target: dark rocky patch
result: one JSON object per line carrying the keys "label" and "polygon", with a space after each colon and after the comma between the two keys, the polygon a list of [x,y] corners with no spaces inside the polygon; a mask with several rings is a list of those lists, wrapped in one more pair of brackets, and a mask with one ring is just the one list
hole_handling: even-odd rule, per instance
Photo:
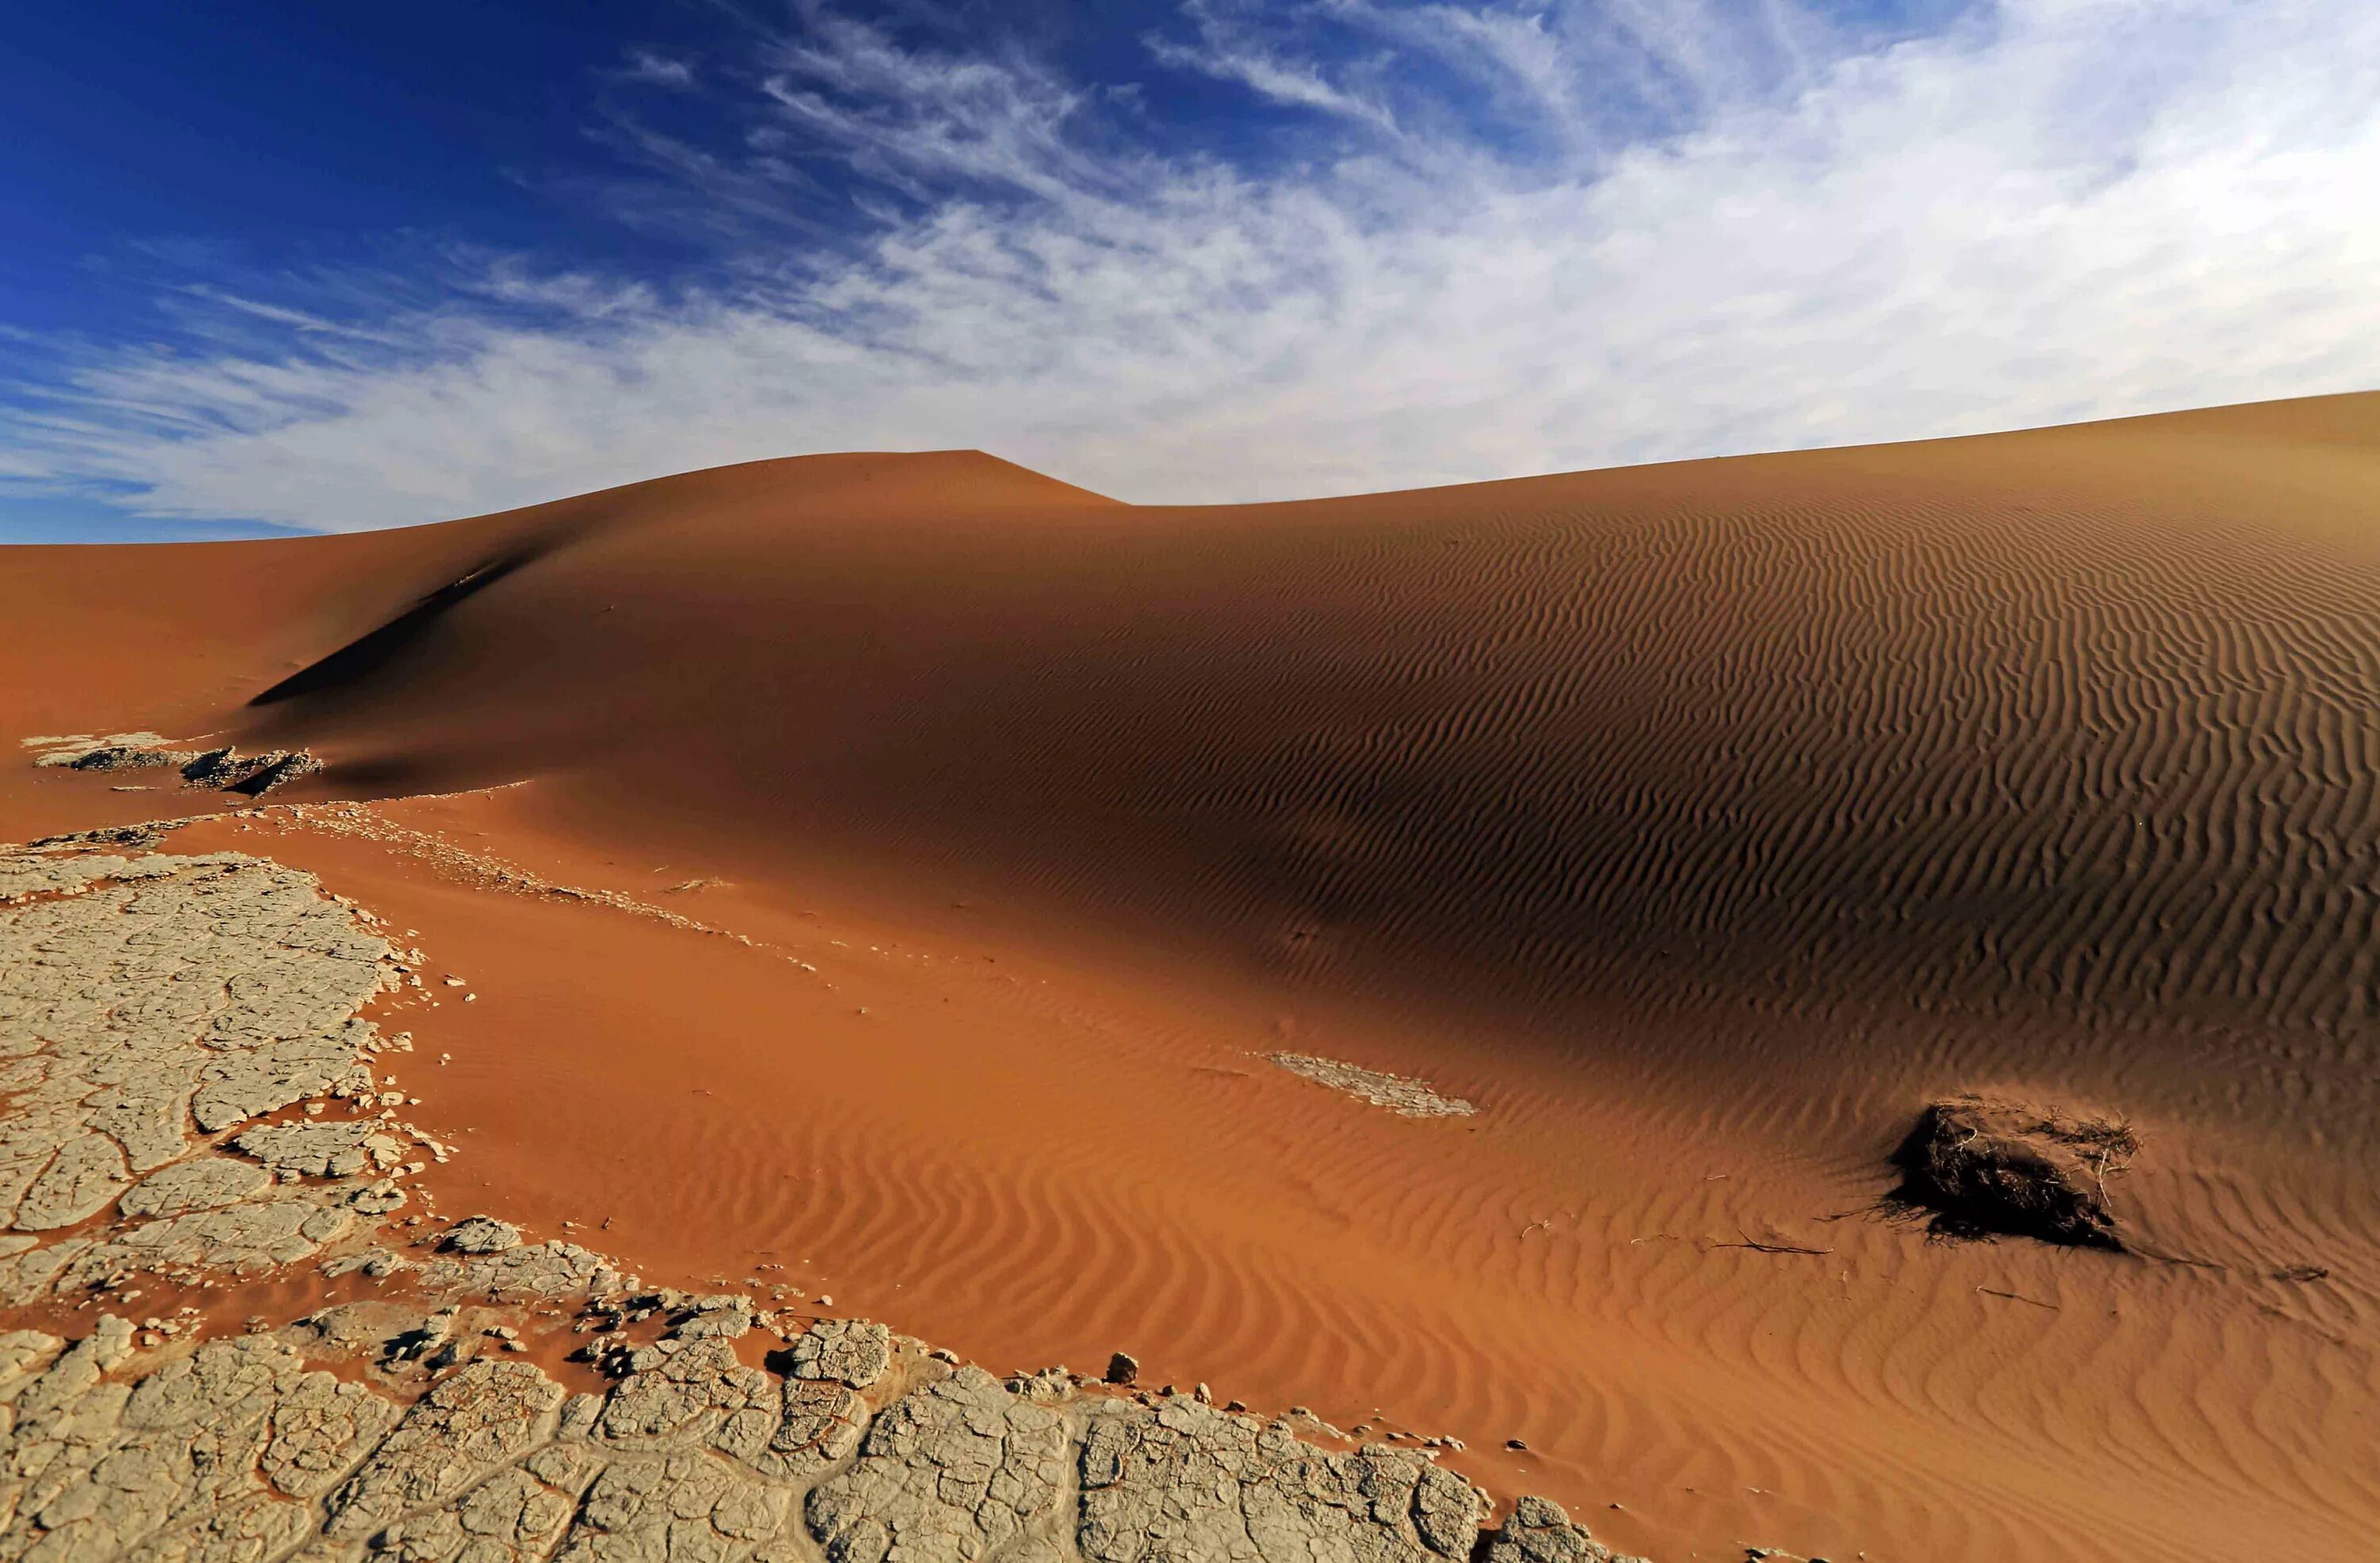
{"label": "dark rocky patch", "polygon": [[[251,797],[261,796],[287,783],[322,770],[323,762],[309,751],[274,749],[245,757],[229,745],[203,751],[168,748],[148,741],[153,734],[125,735],[91,745],[88,740],[71,742],[42,754],[34,763],[99,773],[147,769],[175,769],[186,787],[234,793]],[[139,742],[120,741],[126,737],[138,737]]]}
{"label": "dark rocky patch", "polygon": [[280,786],[323,769],[322,762],[307,751],[274,750],[241,757],[234,748],[224,747],[199,755],[182,765],[180,773],[186,785],[261,796]]}
{"label": "dark rocky patch", "polygon": [[174,767],[181,765],[192,757],[187,753],[135,745],[105,745],[84,753],[70,762],[70,769],[81,771],[111,772],[124,769]]}
{"label": "dark rocky patch", "polygon": [[2125,1246],[2107,1196],[2107,1181],[2127,1170],[2141,1144],[2129,1123],[1969,1095],[1930,1104],[1892,1157],[1904,1180],[1887,1198],[1895,1206],[1931,1213],[1936,1231],[1949,1236],[2015,1235],[2062,1244],[2122,1250]]}

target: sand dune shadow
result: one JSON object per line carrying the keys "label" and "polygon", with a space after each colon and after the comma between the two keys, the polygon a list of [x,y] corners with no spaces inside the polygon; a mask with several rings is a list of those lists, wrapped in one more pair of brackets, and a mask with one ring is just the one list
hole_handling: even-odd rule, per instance
{"label": "sand dune shadow", "polygon": [[426,595],[401,614],[286,677],[250,699],[249,707],[261,707],[347,686],[382,669],[415,644],[455,607],[540,556],[546,550],[529,547],[494,559]]}

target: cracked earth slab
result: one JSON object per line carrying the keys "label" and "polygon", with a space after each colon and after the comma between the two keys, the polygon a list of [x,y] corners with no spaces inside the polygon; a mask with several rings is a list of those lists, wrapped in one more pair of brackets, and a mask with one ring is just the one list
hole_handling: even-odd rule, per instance
{"label": "cracked earth slab", "polygon": [[184,787],[261,796],[285,784],[321,772],[324,764],[308,751],[272,750],[244,757],[231,745],[202,749],[175,747],[158,733],[140,732],[98,737],[62,735],[23,740],[23,745],[36,750],[35,766],[100,772],[171,769]]}
{"label": "cracked earth slab", "polygon": [[[372,1091],[369,1060],[383,1044],[358,1011],[392,979],[390,947],[350,910],[322,895],[311,876],[234,853],[185,857],[22,854],[0,858],[0,1229],[20,1240],[0,1266],[0,1302],[24,1303],[48,1291],[130,1270],[208,1267],[240,1271],[302,1259],[347,1230],[343,1189],[303,1181],[341,1157],[258,1157],[254,1169],[229,1163],[222,1151],[279,1145],[275,1136],[332,1137],[364,1145],[378,1125],[317,1124],[251,1128],[228,1148],[221,1137],[250,1119],[304,1102],[363,1101]],[[85,1225],[109,1210],[115,1218],[91,1231]]]}
{"label": "cracked earth slab", "polygon": [[0,1338],[0,1556],[55,1563],[103,1563],[120,1557],[211,1563],[385,1558],[428,1563],[552,1559],[713,1563],[826,1557],[833,1563],[1002,1559],[1179,1560],[1294,1558],[1318,1563],[1419,1563],[1470,1557],[1484,1540],[1497,1563],[1601,1563],[1610,1556],[1551,1505],[1532,1499],[1483,1539],[1479,1494],[1413,1451],[1373,1448],[1338,1454],[1181,1396],[1146,1406],[1091,1396],[1049,1407],[1026,1399],[978,1367],[951,1368],[912,1350],[874,1387],[833,1386],[870,1419],[824,1445],[809,1439],[818,1380],[786,1379],[739,1363],[722,1341],[701,1342],[626,1375],[602,1394],[572,1396],[531,1363],[480,1358],[454,1368],[408,1406],[310,1363],[293,1333],[212,1340],[140,1375],[118,1372],[131,1352],[129,1325],[110,1317],[80,1342],[24,1331]]}
{"label": "cracked earth slab", "polygon": [[1476,1111],[1475,1105],[1464,1099],[1444,1096],[1421,1081],[1317,1056],[1278,1050],[1266,1056],[1279,1066],[1293,1073],[1407,1117],[1425,1118],[1469,1116]]}
{"label": "cracked earth slab", "polygon": [[[324,894],[313,877],[257,857],[46,852],[0,854],[0,1300],[15,1308],[105,1290],[137,1276],[270,1275],[300,1266],[406,1280],[410,1300],[350,1302],[234,1338],[194,1340],[109,1315],[79,1341],[37,1329],[0,1334],[0,1563],[968,1563],[996,1559],[1170,1563],[1280,1558],[1313,1563],[1427,1563],[1485,1555],[1499,1563],[1599,1563],[1610,1556],[1550,1503],[1528,1499],[1490,1531],[1483,1495],[1417,1450],[1374,1446],[1337,1452],[1189,1396],[1122,1395],[1056,1372],[1004,1382],[865,1320],[818,1320],[756,1367],[736,1348],[775,1317],[744,1295],[649,1294],[607,1256],[472,1216],[420,1247],[385,1223],[406,1201],[406,1135],[373,1086],[371,1057],[392,1045],[360,1012],[402,969],[366,913]],[[611,1376],[601,1392],[575,1395],[513,1351],[534,1309],[577,1308],[583,1356]],[[356,1381],[358,1363],[382,1370],[388,1385]]]}

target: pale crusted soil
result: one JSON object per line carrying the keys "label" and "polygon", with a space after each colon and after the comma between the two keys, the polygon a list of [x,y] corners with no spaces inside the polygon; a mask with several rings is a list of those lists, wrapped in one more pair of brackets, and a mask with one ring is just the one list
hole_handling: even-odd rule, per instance
{"label": "pale crusted soil", "polygon": [[1333,1060],[1279,1050],[1268,1055],[1274,1063],[1294,1073],[1408,1117],[1426,1118],[1468,1116],[1477,1110],[1470,1101],[1443,1096],[1423,1082]]}
{"label": "pale crusted soil", "polygon": [[[307,1363],[339,1323],[210,1341],[140,1375],[118,1372],[132,1349],[130,1327],[112,1317],[73,1346],[30,1331],[0,1337],[0,1556],[49,1560],[389,1557],[407,1560],[834,1558],[1342,1559],[1356,1563],[1468,1557],[1480,1541],[1478,1495],[1410,1450],[1326,1451],[1181,1396],[1150,1405],[1087,1397],[1037,1405],[978,1368],[943,1366],[905,1342],[883,1377],[863,1383],[781,1376],[743,1364],[724,1340],[678,1340],[602,1394],[569,1395],[530,1363],[476,1359],[447,1371],[408,1406]],[[1585,1562],[1609,1557],[1548,1504],[1531,1503],[1490,1539],[1493,1557]]]}
{"label": "pale crusted soil", "polygon": [[[755,1368],[734,1343],[784,1320],[745,1297],[649,1293],[604,1256],[474,1216],[414,1259],[383,1223],[409,1201],[405,1181],[446,1148],[395,1118],[403,1099],[374,1085],[371,1059],[393,1046],[360,1012],[406,965],[363,911],[325,895],[312,877],[259,858],[51,853],[0,855],[0,1303],[122,1295],[147,1273],[194,1282],[298,1265],[410,1282],[407,1301],[366,1301],[214,1340],[107,1315],[77,1342],[32,1329],[0,1335],[0,1563],[269,1563],[383,1557],[427,1563],[917,1559],[1293,1559],[1383,1563],[1488,1556],[1499,1563],[1588,1563],[1609,1556],[1551,1505],[1531,1500],[1485,1537],[1481,1495],[1416,1450],[1375,1447],[1337,1453],[1189,1397],[1123,1397],[1054,1372],[1005,1383],[864,1321],[811,1321]],[[506,1354],[531,1309],[576,1309],[585,1355],[615,1379],[604,1393],[570,1395],[532,1363]],[[368,1363],[371,1384],[326,1369]]]}

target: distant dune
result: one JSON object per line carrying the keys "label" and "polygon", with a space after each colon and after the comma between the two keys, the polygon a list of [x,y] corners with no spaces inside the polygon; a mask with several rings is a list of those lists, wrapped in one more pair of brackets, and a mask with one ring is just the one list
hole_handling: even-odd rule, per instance
{"label": "distant dune", "polygon": [[[480,985],[472,1012],[420,1027],[456,1064],[417,1088],[477,1138],[460,1169],[519,1218],[616,1210],[615,1249],[689,1280],[783,1250],[894,1325],[1015,1367],[1123,1348],[1223,1393],[1465,1439],[1471,1474],[1591,1507],[1598,1533],[1671,1558],[1751,1542],[1880,1558],[2364,1557],[2380,1521],[2380,394],[2247,406],[1973,439],[1687,463],[1290,504],[1133,507],[974,453],[803,457],[698,472],[440,527],[310,539],[0,552],[0,701],[25,735],[129,728],[316,751],[330,767],[288,797],[382,800],[381,818],[743,932],[796,963],[575,904],[481,896],[355,835],[293,835],[271,850],[409,918],[434,956]],[[2146,1147],[2120,1196],[2138,1254],[1942,1242],[1874,1214],[1892,1144],[1929,1097],[1979,1087],[2128,1115]],[[19,765],[0,785],[0,837],[223,806]],[[1425,1080],[1478,1112],[1410,1121],[1273,1066],[1279,1047]]]}

